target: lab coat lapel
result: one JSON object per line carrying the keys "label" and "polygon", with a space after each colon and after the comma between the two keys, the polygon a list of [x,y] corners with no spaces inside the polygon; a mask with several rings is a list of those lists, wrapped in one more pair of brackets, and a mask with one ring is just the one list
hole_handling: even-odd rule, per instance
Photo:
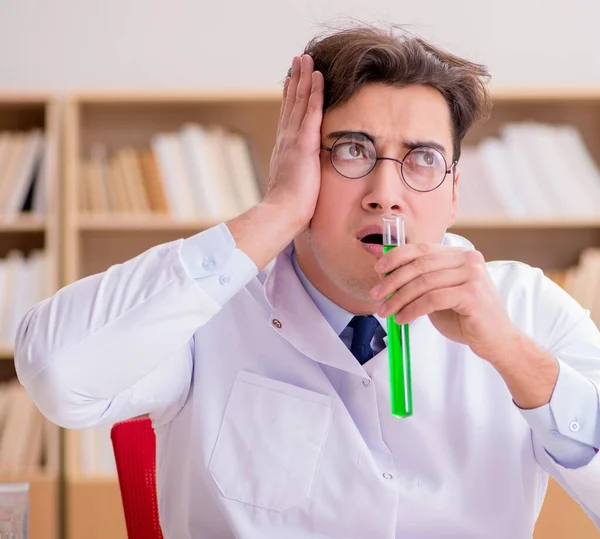
{"label": "lab coat lapel", "polygon": [[306,291],[295,273],[291,260],[292,244],[278,255],[265,280],[265,296],[271,308],[271,327],[300,352],[315,361],[364,377],[365,373],[364,369],[347,348],[323,316]]}

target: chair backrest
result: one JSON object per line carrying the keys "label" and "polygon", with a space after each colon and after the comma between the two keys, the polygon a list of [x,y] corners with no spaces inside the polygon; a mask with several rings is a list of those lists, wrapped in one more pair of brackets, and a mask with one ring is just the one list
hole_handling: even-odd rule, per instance
{"label": "chair backrest", "polygon": [[111,430],[111,437],[115,458],[125,518],[128,539],[163,539],[159,518],[156,484],[156,439],[150,418],[137,418],[116,423]]}

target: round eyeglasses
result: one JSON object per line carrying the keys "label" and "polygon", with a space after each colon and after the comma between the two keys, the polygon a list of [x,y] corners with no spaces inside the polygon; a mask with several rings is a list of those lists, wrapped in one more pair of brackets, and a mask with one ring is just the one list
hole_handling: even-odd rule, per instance
{"label": "round eyeglasses", "polygon": [[333,168],[341,175],[350,179],[356,179],[361,178],[369,174],[380,160],[388,160],[396,162],[400,169],[400,174],[405,184],[410,188],[419,192],[426,192],[434,190],[443,183],[447,175],[452,173],[452,168],[457,162],[453,162],[449,168],[445,159],[441,152],[434,148],[423,146],[413,148],[406,154],[403,160],[387,157],[378,157],[374,142],[368,137],[360,133],[348,133],[339,137],[331,147],[322,147],[323,150],[330,152],[330,157]]}

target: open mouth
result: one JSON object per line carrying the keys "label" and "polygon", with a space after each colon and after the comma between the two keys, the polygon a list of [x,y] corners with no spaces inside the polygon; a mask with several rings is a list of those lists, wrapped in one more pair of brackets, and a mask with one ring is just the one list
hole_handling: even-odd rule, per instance
{"label": "open mouth", "polygon": [[359,240],[363,243],[372,244],[383,245],[383,236],[382,234],[378,234],[374,233],[376,234],[368,234]]}

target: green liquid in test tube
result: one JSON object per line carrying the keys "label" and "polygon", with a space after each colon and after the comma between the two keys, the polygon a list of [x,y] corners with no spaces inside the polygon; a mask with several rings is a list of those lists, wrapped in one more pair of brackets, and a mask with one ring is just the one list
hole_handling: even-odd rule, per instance
{"label": "green liquid in test tube", "polygon": [[[413,412],[409,328],[408,324],[399,325],[395,322],[393,314],[387,318],[389,370],[391,406],[391,413],[395,416],[403,418],[411,416]],[[386,215],[382,216],[383,232],[383,252],[386,253],[395,247],[405,245],[406,241],[405,236],[404,215]]]}

